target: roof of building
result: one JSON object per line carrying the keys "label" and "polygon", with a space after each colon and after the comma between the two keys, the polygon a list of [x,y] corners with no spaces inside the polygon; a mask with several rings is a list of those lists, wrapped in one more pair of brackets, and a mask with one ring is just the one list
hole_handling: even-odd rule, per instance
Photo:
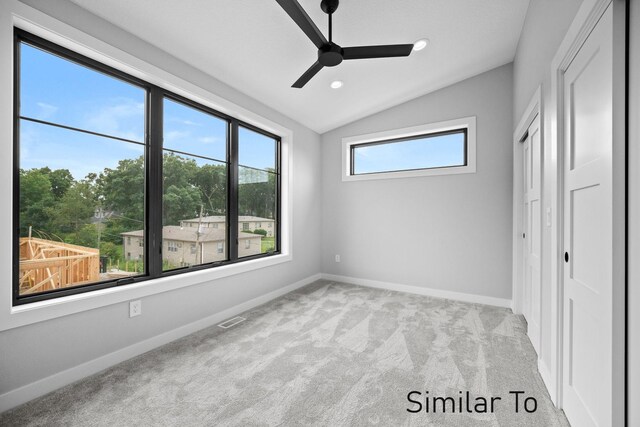
{"label": "roof of building", "polygon": [[[196,242],[197,240],[196,229],[194,228],[175,226],[163,226],[163,240],[172,240],[190,242]],[[201,234],[199,240],[201,242],[224,241],[226,240],[226,230],[218,229],[205,228]],[[130,237],[143,237],[143,230],[136,230],[133,231],[121,233],[121,235]],[[260,238],[263,236],[255,234],[240,232],[238,237],[239,239]]]}
{"label": "roof of building", "polygon": [[[182,222],[197,222],[201,221],[205,223],[222,223],[226,222],[226,216],[203,216],[201,219],[197,218],[182,220]],[[257,217],[255,216],[239,216],[239,222],[263,222],[274,221],[273,219]]]}

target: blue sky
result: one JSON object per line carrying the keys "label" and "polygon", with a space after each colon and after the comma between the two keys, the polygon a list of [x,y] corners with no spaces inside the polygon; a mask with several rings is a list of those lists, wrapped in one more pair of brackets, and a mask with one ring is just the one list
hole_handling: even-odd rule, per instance
{"label": "blue sky", "polygon": [[[63,59],[22,43],[21,50],[21,115],[32,118],[128,139],[139,142],[144,142],[145,91],[135,86]],[[45,167],[69,169],[75,179],[82,179],[90,172],[99,173],[106,167],[115,168],[119,160],[138,157],[144,153],[143,146],[135,144],[58,128],[22,120],[21,127],[20,166],[25,169]],[[223,120],[169,100],[165,100],[164,125],[165,147],[222,160],[226,160],[226,124]],[[275,166],[275,145],[274,140],[241,127],[239,156],[241,164],[262,169]]]}
{"label": "blue sky", "polygon": [[460,133],[405,141],[389,144],[371,145],[355,148],[354,174],[366,173],[414,169],[458,165],[464,165],[464,135]]}
{"label": "blue sky", "polygon": [[[22,43],[21,52],[21,115],[140,142],[144,142],[145,91],[135,86]],[[20,164],[25,169],[44,167],[69,169],[75,179],[81,179],[91,172],[98,173],[107,168],[115,168],[119,160],[139,157],[144,151],[140,145],[82,133],[22,120],[21,128]],[[464,164],[464,140],[460,133],[432,138],[358,148],[355,159],[356,173],[410,169]],[[164,101],[164,147],[224,161],[226,157],[226,121],[169,99]],[[239,165],[262,169],[275,168],[275,140],[245,128],[239,127]],[[197,160],[201,164],[214,162]]]}

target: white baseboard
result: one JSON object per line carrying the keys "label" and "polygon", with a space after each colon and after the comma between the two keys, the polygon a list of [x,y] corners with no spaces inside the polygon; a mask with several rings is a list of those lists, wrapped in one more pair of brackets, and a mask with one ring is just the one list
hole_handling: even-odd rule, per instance
{"label": "white baseboard", "polygon": [[507,308],[511,308],[511,299],[506,299],[458,292],[408,285],[358,278],[322,273],[323,279],[353,284],[363,286],[381,289],[410,293],[427,296],[461,301]]}
{"label": "white baseboard", "polygon": [[552,401],[557,408],[558,402],[555,390],[556,390],[551,373],[547,366],[542,359],[538,359],[538,370],[540,374],[548,392]]}
{"label": "white baseboard", "polygon": [[158,347],[205,328],[219,323],[238,314],[263,304],[322,278],[319,273],[227,309],[192,323],[185,325],[81,364],[0,395],[0,413],[79,380]]}

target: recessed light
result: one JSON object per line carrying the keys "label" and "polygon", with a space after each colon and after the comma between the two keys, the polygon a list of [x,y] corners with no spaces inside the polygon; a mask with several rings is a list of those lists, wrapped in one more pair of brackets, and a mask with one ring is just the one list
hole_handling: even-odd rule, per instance
{"label": "recessed light", "polygon": [[337,81],[333,81],[330,85],[331,88],[336,89],[341,88],[343,86],[343,82],[339,80],[335,80]]}
{"label": "recessed light", "polygon": [[419,51],[423,49],[428,45],[429,41],[428,39],[420,39],[415,42],[413,48],[414,51]]}

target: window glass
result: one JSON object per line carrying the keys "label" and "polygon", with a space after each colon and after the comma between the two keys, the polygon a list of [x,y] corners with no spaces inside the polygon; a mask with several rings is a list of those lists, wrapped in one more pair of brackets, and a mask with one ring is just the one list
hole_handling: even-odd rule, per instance
{"label": "window glass", "polygon": [[238,198],[239,219],[242,223],[239,229],[239,237],[244,238],[252,234],[255,240],[260,239],[260,244],[251,244],[248,240],[245,246],[238,247],[238,256],[243,257],[255,255],[262,253],[273,252],[277,250],[277,238],[274,225],[277,219],[277,198],[278,172],[273,165],[277,164],[277,141],[272,138],[244,128],[240,126],[239,133],[238,149],[240,154]]}
{"label": "window glass", "polygon": [[270,137],[240,126],[238,131],[239,145],[238,149],[239,163],[242,166],[266,170],[275,170],[276,160],[276,153],[277,141]]}
{"label": "window glass", "polygon": [[[95,289],[84,285],[114,286],[163,276],[163,272],[205,264],[216,265],[239,258],[278,252],[280,181],[279,139],[232,118],[20,30],[15,29],[18,64],[15,94],[19,107],[15,112],[15,152],[19,154],[15,164],[15,192],[19,202],[13,205],[15,216],[14,252],[18,261],[14,278],[14,305]],[[147,103],[150,92],[163,94],[162,103]],[[237,236],[228,236],[231,223],[237,232]],[[231,135],[229,129],[238,127],[238,137]],[[233,218],[229,217],[228,205],[232,206]]]}
{"label": "window glass", "polygon": [[163,145],[165,149],[198,155],[226,163],[226,149],[227,121],[177,102],[170,99],[164,99],[164,134]]}
{"label": "window glass", "polygon": [[352,146],[352,175],[387,172],[461,166],[466,165],[466,134],[465,130],[451,132],[437,133],[401,140],[359,144]]}
{"label": "window glass", "polygon": [[145,125],[145,98],[143,89],[25,43],[20,43],[21,68],[20,73],[20,114],[31,119],[54,123],[144,143]]}
{"label": "window glass", "polygon": [[[19,262],[18,295],[24,296],[138,275],[145,273],[144,249],[135,241],[131,245],[131,235],[144,240],[145,218],[145,146],[140,142],[144,140],[146,90],[35,47],[20,41],[20,112],[18,140],[19,148]],[[96,135],[82,130],[101,133]]]}
{"label": "window glass", "polygon": [[188,251],[180,249],[163,255],[163,270],[171,270],[187,265],[196,265],[226,260],[228,256],[225,252],[217,250],[218,244],[226,242],[226,229],[216,227],[220,223],[226,224],[226,197],[227,163],[217,159],[226,159],[226,147],[227,131],[226,123],[213,115],[166,98],[164,102],[163,207],[163,239],[170,239],[182,241],[194,248]]}

